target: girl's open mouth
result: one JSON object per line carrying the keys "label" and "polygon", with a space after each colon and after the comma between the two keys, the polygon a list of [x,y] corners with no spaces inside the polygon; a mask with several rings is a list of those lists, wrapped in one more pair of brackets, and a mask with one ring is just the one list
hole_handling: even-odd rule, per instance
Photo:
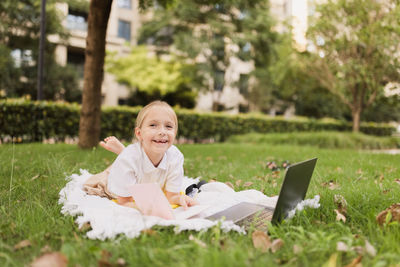
{"label": "girl's open mouth", "polygon": [[152,141],[159,144],[163,144],[168,143],[168,140],[154,140]]}

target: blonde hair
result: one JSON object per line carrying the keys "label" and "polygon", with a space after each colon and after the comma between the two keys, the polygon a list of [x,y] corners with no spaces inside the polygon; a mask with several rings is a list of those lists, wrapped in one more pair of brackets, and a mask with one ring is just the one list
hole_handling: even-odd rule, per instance
{"label": "blonde hair", "polygon": [[161,107],[166,109],[170,111],[172,115],[174,123],[175,123],[175,133],[177,133],[178,127],[178,123],[177,116],[175,112],[172,108],[168,103],[164,101],[157,100],[148,104],[140,110],[136,119],[135,126],[135,128],[141,128],[144,120],[146,116],[152,108],[157,107]]}

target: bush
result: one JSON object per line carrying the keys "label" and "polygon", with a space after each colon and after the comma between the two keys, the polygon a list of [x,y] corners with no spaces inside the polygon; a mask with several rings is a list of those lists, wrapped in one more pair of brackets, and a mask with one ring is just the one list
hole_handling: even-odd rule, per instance
{"label": "bush", "polygon": [[233,136],[228,139],[228,142],[239,143],[254,143],[258,144],[262,143],[269,144],[276,144],[301,145],[316,146],[322,148],[336,148],[359,149],[385,149],[400,148],[400,138],[396,137],[380,137],[372,136],[360,133],[320,132],[303,132],[301,133],[291,133],[269,134],[249,133],[249,134]]}
{"label": "bush", "polygon": [[[181,109],[176,109],[179,122],[179,136],[198,141],[211,138],[217,141],[223,141],[232,135],[243,134],[251,132],[268,133],[298,132],[305,131],[351,131],[351,124],[332,120],[327,121],[302,118],[290,120],[282,118],[273,118],[263,115],[229,115],[221,113],[197,113],[193,111]],[[0,100],[0,137],[3,141],[10,137],[14,137],[18,140],[26,142],[39,141],[50,138],[61,141],[68,137],[74,137],[78,136],[80,106],[76,104],[49,102],[37,102],[19,99]],[[135,119],[141,107],[120,107],[106,107],[102,109],[101,126],[101,136],[114,135],[127,140],[132,139]],[[387,124],[365,123],[361,125],[361,131],[367,134],[382,136],[389,136],[394,132],[395,128]]]}

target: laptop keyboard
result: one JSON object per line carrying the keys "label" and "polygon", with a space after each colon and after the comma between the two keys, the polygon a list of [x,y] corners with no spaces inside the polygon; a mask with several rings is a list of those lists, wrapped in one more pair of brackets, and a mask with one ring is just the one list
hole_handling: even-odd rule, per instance
{"label": "laptop keyboard", "polygon": [[265,231],[267,230],[267,226],[266,222],[271,221],[273,216],[273,210],[265,209],[263,210],[255,213],[245,218],[238,222],[237,223],[238,225],[243,226],[247,229],[251,227],[252,226],[258,230],[262,230]]}

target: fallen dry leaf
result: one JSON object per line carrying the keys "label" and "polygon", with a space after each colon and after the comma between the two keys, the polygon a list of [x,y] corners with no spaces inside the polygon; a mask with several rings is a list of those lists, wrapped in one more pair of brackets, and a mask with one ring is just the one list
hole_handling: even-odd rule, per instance
{"label": "fallen dry leaf", "polygon": [[279,178],[280,176],[280,171],[274,171],[272,174],[272,178]]}
{"label": "fallen dry leaf", "polygon": [[359,256],[352,260],[349,264],[344,266],[345,267],[350,267],[363,266],[361,265],[362,255],[359,255]]}
{"label": "fallen dry leaf", "polygon": [[280,249],[284,244],[284,241],[283,240],[278,238],[278,239],[273,240],[272,244],[271,245],[271,249],[272,253],[274,253]]}
{"label": "fallen dry leaf", "polygon": [[214,179],[211,179],[207,182],[211,183],[212,182],[216,182],[218,180]]}
{"label": "fallen dry leaf", "polygon": [[343,196],[341,195],[335,194],[334,197],[334,202],[338,209],[338,211],[344,215],[348,214],[347,213],[347,202]]}
{"label": "fallen dry leaf", "polygon": [[400,203],[395,203],[397,204],[393,204],[388,208],[381,212],[377,215],[376,219],[379,225],[381,225],[381,226],[385,224],[390,223],[395,221],[400,222]]}
{"label": "fallen dry leaf", "polygon": [[269,236],[264,232],[256,230],[252,233],[252,237],[253,245],[255,248],[259,249],[263,252],[267,252],[270,248],[271,246],[271,242]]}
{"label": "fallen dry leaf", "polygon": [[400,179],[395,179],[394,181],[398,184],[400,185]]}
{"label": "fallen dry leaf", "polygon": [[240,186],[242,182],[243,181],[239,179],[239,181],[238,179],[235,183],[236,186]]}
{"label": "fallen dry leaf", "polygon": [[337,215],[336,217],[336,221],[341,221],[346,222],[346,217],[336,209],[333,211],[335,211]]}
{"label": "fallen dry leaf", "polygon": [[67,266],[68,261],[66,257],[62,253],[58,252],[55,252],[51,253],[47,253],[41,256],[32,262],[31,265],[33,267],[63,267]]}
{"label": "fallen dry leaf", "polygon": [[321,185],[321,186],[326,187],[331,190],[334,190],[340,188],[340,185],[339,185],[335,182],[332,180],[331,180],[327,182],[323,182]]}
{"label": "fallen dry leaf", "polygon": [[377,256],[376,255],[376,249],[367,241],[369,240],[365,240],[365,249],[368,254],[373,257]]}
{"label": "fallen dry leaf", "polygon": [[392,190],[388,189],[386,189],[381,192],[384,194],[386,194],[390,192]]}
{"label": "fallen dry leaf", "polygon": [[242,185],[245,187],[248,187],[254,184],[252,183],[254,182],[246,182]]}
{"label": "fallen dry leaf", "polygon": [[118,266],[125,266],[126,265],[126,261],[122,258],[118,258],[116,263],[117,263]]}
{"label": "fallen dry leaf", "polygon": [[17,244],[14,246],[15,251],[16,250],[18,250],[26,247],[31,246],[31,242],[28,240],[23,240],[21,241]]}
{"label": "fallen dry leaf", "polygon": [[204,242],[195,237],[191,234],[189,237],[189,241],[190,240],[194,242],[201,247],[206,248],[207,246]]}
{"label": "fallen dry leaf", "polygon": [[230,188],[234,189],[234,187],[232,183],[230,182],[226,182],[224,183],[230,187]]}
{"label": "fallen dry leaf", "polygon": [[111,264],[110,261],[111,256],[112,256],[110,252],[106,250],[102,250],[101,253],[101,258],[98,262],[98,266],[101,267],[105,267],[112,266],[112,262]]}
{"label": "fallen dry leaf", "polygon": [[348,246],[344,242],[340,241],[338,242],[337,243],[336,250],[342,252],[346,252],[350,250]]}
{"label": "fallen dry leaf", "polygon": [[140,232],[151,236],[155,236],[157,235],[157,231],[154,230],[150,228],[146,229],[145,229]]}
{"label": "fallen dry leaf", "polygon": [[34,176],[30,179],[32,181],[36,179],[41,175],[39,174],[38,174]]}
{"label": "fallen dry leaf", "polygon": [[358,174],[362,174],[363,173],[362,169],[358,169],[356,173]]}

